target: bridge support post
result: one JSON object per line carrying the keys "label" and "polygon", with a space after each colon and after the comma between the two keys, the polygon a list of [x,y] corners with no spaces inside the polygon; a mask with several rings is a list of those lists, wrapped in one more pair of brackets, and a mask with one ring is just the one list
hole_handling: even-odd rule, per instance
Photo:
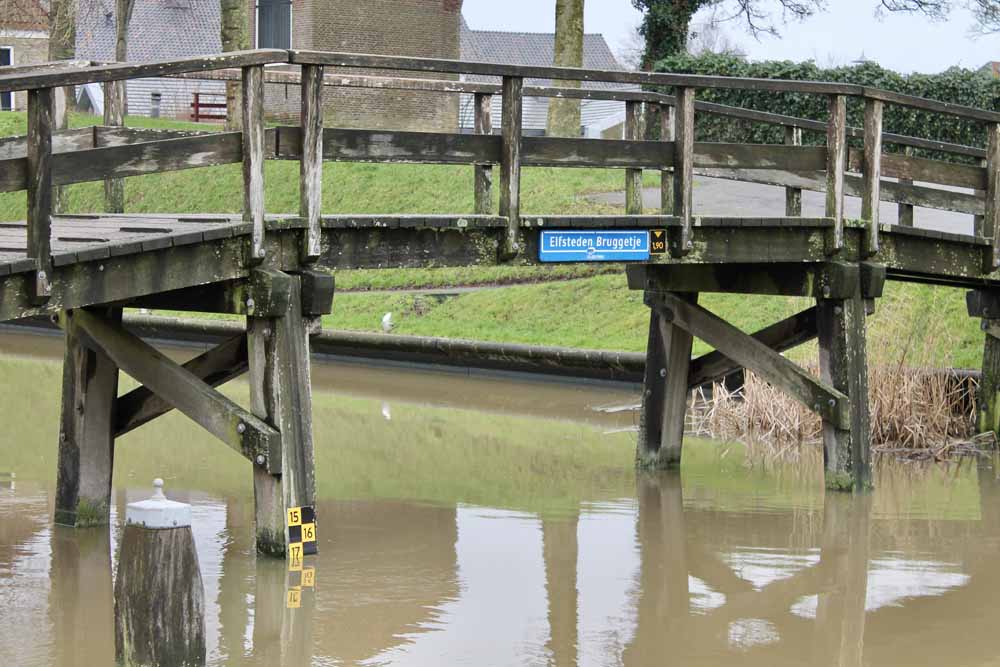
{"label": "bridge support post", "polygon": [[[636,456],[637,467],[644,469],[666,469],[680,467],[687,401],[689,395],[688,382],[693,340],[691,333],[668,321],[655,308],[651,308],[638,442]],[[697,293],[684,293],[676,295],[690,303],[697,303]]]}
{"label": "bridge support post", "polygon": [[871,486],[870,467],[870,416],[869,412],[865,324],[866,313],[864,300],[858,290],[855,295],[844,299],[817,298],[817,317],[821,374],[823,381],[848,397],[850,408],[849,424],[838,424],[824,416],[823,427],[825,476],[827,489],[848,491],[865,489]]}
{"label": "bridge support post", "polygon": [[981,318],[981,325],[984,332],[984,346],[982,372],[977,392],[976,401],[977,410],[976,425],[979,432],[991,432],[1000,435],[1000,293],[982,290],[967,292],[967,308],[970,316]]}
{"label": "bridge support post", "polygon": [[[66,345],[63,373],[63,389],[58,454],[57,486],[54,519],[57,524],[80,527],[106,525],[109,521],[115,428],[115,410],[119,373],[118,366],[104,353],[86,346],[81,338],[74,311],[66,311],[61,316]],[[122,308],[112,308],[105,313],[109,320],[121,322]]]}
{"label": "bridge support post", "polygon": [[309,348],[308,332],[302,309],[302,277],[271,270],[258,270],[256,275],[263,293],[271,295],[270,303],[254,303],[253,313],[247,317],[249,371],[252,411],[279,431],[281,436],[281,474],[273,474],[266,466],[255,464],[253,468],[256,511],[256,539],[258,552],[281,557],[286,556],[288,545],[286,518],[289,508],[314,506],[315,487],[312,424]]}

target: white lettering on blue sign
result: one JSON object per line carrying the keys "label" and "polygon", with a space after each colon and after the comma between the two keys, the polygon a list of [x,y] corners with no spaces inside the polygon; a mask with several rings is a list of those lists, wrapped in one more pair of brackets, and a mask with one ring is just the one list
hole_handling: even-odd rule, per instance
{"label": "white lettering on blue sign", "polygon": [[539,236],[539,260],[543,262],[619,261],[648,261],[650,253],[649,232],[645,230],[542,230]]}

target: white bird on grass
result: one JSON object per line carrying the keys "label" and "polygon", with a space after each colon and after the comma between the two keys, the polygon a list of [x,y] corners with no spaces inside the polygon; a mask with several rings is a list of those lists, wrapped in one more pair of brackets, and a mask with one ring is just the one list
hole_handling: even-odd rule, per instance
{"label": "white bird on grass", "polygon": [[391,331],[393,327],[392,316],[392,312],[386,312],[381,321],[381,327],[383,332],[387,333]]}

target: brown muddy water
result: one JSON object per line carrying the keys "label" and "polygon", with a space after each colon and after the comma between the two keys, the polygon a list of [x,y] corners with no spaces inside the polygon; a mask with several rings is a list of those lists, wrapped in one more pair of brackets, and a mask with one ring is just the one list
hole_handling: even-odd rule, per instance
{"label": "brown muddy water", "polygon": [[[0,340],[0,410],[6,427],[0,442],[0,471],[17,473],[13,484],[0,480],[0,665],[113,665],[112,585],[116,546],[126,503],[146,496],[153,476],[165,477],[168,495],[193,504],[194,530],[205,588],[208,659],[210,665],[640,665],[681,664],[1000,665],[1000,484],[993,468],[970,460],[935,466],[883,465],[871,496],[824,496],[817,456],[812,452],[780,465],[749,455],[738,445],[690,440],[682,475],[636,476],[632,469],[632,413],[594,409],[630,403],[633,392],[604,386],[559,384],[337,364],[314,365],[320,555],[306,559],[315,581],[294,594],[300,575],[254,555],[251,528],[253,514],[250,464],[175,414],[122,438],[117,449],[112,528],[75,530],[52,526],[59,383],[58,339],[3,336]],[[245,400],[246,387],[236,383],[230,393]]]}

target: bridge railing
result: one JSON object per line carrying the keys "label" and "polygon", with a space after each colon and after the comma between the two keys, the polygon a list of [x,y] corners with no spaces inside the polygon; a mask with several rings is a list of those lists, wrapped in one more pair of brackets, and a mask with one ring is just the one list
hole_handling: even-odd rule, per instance
{"label": "bridge railing", "polygon": [[[980,216],[974,235],[989,239],[988,273],[1000,265],[1000,249],[996,243],[1000,181],[1000,113],[914,97],[851,84],[505,65],[415,58],[304,51],[258,50],[154,63],[83,66],[77,63],[0,71],[0,91],[28,90],[28,132],[21,156],[16,140],[0,150],[0,191],[28,190],[28,254],[37,264],[37,295],[45,297],[51,259],[50,223],[52,186],[240,162],[243,166],[244,220],[252,225],[252,258],[264,260],[264,159],[300,160],[300,216],[306,224],[301,257],[307,262],[319,257],[322,162],[328,160],[469,164],[475,167],[476,212],[487,216],[492,210],[492,168],[499,167],[499,214],[508,226],[500,254],[509,259],[519,252],[521,169],[532,166],[625,168],[627,215],[641,214],[641,170],[660,170],[665,216],[674,256],[683,256],[693,248],[696,222],[692,196],[693,176],[699,173],[786,186],[786,215],[799,215],[795,190],[812,189],[826,191],[825,216],[833,225],[829,253],[844,248],[844,194],[860,195],[865,229],[864,256],[879,251],[879,202],[886,198],[906,206],[928,206]],[[242,132],[160,133],[119,128],[93,128],[87,148],[87,131],[56,132],[53,127],[56,87],[164,76],[222,77],[237,67],[242,85]],[[323,85],[399,87],[475,95],[475,134],[323,128]],[[523,136],[523,98],[529,96],[617,100],[626,102],[625,138],[619,140]],[[881,132],[884,104],[894,104],[984,123],[987,150]],[[695,101],[696,90],[721,88],[825,95],[830,112],[826,123]],[[785,126],[788,145],[694,142],[694,114],[706,113]],[[301,86],[301,125],[264,128],[264,83],[293,76]],[[482,75],[501,78],[501,85],[341,74],[352,69],[449,75]],[[654,92],[523,85],[528,78],[558,81],[603,82],[674,88],[673,97]],[[883,142],[986,160],[985,167],[882,152]],[[640,133],[642,106],[659,105],[663,124],[659,141],[644,141]],[[846,98],[865,100],[864,128],[846,127]],[[802,130],[826,133],[826,146],[803,146],[797,137]],[[501,96],[500,134],[493,136],[490,97]],[[265,65],[299,65],[301,73],[265,69]],[[848,147],[851,136],[863,139],[861,151]],[[941,186],[912,185],[907,180]]]}

